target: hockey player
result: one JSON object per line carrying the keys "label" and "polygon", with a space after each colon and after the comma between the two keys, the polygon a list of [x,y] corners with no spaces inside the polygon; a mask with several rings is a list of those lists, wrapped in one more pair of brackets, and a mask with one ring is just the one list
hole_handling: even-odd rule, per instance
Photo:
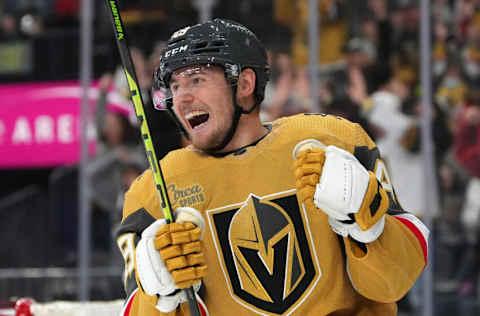
{"label": "hockey player", "polygon": [[428,229],[414,216],[399,206],[384,163],[375,144],[359,125],[336,116],[302,114],[262,124],[258,114],[269,74],[265,49],[253,33],[242,25],[226,20],[215,20],[182,29],[172,34],[155,75],[156,86],[165,89],[156,100],[164,103],[191,142],[189,147],[171,152],[160,162],[176,219],[188,218],[167,225],[162,216],[150,169],[134,182],[126,195],[118,243],[125,260],[125,285],[128,296],[123,315],[190,315],[183,288],[194,286],[202,313],[212,315],[311,315],[388,316],[397,314],[396,302],[407,293],[426,266]]}

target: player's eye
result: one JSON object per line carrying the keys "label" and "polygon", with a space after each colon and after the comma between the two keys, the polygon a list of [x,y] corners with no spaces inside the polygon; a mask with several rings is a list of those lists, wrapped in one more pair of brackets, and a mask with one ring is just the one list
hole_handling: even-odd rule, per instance
{"label": "player's eye", "polygon": [[171,84],[170,87],[171,92],[173,93],[177,92],[179,88],[179,84],[175,83],[173,84]]}
{"label": "player's eye", "polygon": [[195,86],[196,85],[200,84],[205,80],[199,76],[194,76],[196,77],[192,78],[192,82]]}

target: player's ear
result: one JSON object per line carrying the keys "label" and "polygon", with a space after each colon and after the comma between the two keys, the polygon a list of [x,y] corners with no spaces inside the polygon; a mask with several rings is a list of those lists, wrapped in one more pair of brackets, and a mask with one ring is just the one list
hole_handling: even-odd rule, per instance
{"label": "player's ear", "polygon": [[254,94],[256,78],[255,72],[251,69],[247,68],[242,71],[238,80],[237,92],[237,96],[240,98],[244,98]]}

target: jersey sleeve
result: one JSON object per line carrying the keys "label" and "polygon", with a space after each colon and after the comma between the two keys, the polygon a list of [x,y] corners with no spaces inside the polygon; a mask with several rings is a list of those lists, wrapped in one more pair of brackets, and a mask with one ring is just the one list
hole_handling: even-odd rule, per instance
{"label": "jersey sleeve", "polygon": [[371,243],[365,244],[360,244],[349,238],[343,238],[346,256],[348,275],[353,286],[362,296],[375,301],[387,303],[397,301],[407,293],[426,266],[428,253],[427,240],[429,232],[425,225],[412,214],[402,209],[398,202],[385,165],[380,156],[378,148],[362,128],[358,126],[356,144],[354,154],[361,163],[369,170],[375,173],[383,188],[387,191],[389,199],[389,209],[386,216],[386,221],[383,233],[378,239]]}
{"label": "jersey sleeve", "polygon": [[127,297],[122,311],[121,316],[160,316],[164,315],[177,316],[183,316],[184,313],[181,307],[170,313],[162,313],[155,308],[157,300],[155,296],[147,295],[138,285],[136,278],[135,251],[137,245],[140,240],[142,232],[160,216],[158,210],[160,208],[155,206],[155,193],[151,174],[148,171],[134,181],[130,189],[125,195],[125,200],[123,210],[123,218],[119,227],[116,233],[117,243],[124,259],[124,271],[123,275],[124,287]]}

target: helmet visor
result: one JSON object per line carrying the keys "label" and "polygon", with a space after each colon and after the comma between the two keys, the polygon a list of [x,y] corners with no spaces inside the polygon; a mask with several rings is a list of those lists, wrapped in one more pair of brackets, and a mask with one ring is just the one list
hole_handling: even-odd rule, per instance
{"label": "helmet visor", "polygon": [[152,88],[152,96],[155,108],[161,110],[170,109],[173,105],[174,100],[188,94],[195,94],[197,90],[206,89],[211,89],[215,88],[212,81],[208,79],[208,74],[215,69],[224,69],[220,66],[211,64],[206,64],[202,65],[196,65],[184,67],[174,71],[170,77],[170,81],[166,85],[155,73]]}

